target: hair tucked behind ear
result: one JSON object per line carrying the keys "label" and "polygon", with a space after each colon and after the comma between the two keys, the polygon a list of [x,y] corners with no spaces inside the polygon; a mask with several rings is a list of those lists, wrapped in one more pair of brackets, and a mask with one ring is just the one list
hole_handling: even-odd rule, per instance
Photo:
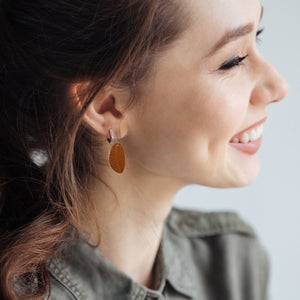
{"label": "hair tucked behind ear", "polygon": [[[89,215],[97,225],[96,216],[92,215],[94,205],[89,196],[87,188],[89,180],[96,173],[98,166],[105,163],[105,154],[100,157],[102,143],[106,141],[106,137],[100,137],[81,121],[84,112],[97,93],[109,82],[131,87],[132,97],[128,107],[134,102],[139,83],[148,78],[153,70],[155,56],[187,29],[180,6],[181,1],[169,0],[56,0],[48,1],[8,0],[0,2],[0,148],[0,274],[1,278],[0,299],[40,299],[50,291],[50,283],[46,267],[46,259],[62,248],[70,228],[80,229],[81,224],[79,211],[84,215]],[[70,100],[69,89],[70,84],[83,81],[90,82],[86,92],[87,100],[81,112],[76,111]]]}

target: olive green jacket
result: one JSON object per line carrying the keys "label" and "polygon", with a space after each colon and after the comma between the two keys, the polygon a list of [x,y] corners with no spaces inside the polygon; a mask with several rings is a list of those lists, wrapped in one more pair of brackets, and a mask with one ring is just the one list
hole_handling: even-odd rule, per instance
{"label": "olive green jacket", "polygon": [[185,299],[204,300],[268,300],[269,261],[268,255],[252,228],[234,212],[203,212],[177,208],[173,207],[165,222],[161,241],[155,263],[155,284],[153,289],[148,288],[136,282],[110,262],[97,248],[93,248],[81,240],[74,240],[64,250],[62,256],[53,256],[47,262],[51,280],[51,300],[151,300],[155,299],[164,300],[181,300]]}

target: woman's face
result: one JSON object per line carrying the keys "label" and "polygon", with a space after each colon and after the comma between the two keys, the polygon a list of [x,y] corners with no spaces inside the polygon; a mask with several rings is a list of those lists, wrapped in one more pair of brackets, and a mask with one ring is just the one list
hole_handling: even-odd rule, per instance
{"label": "woman's face", "polygon": [[149,172],[153,175],[177,179],[186,184],[198,184],[215,187],[235,187],[249,185],[258,174],[259,162],[256,154],[248,152],[256,146],[243,144],[246,152],[237,148],[230,142],[234,136],[263,119],[267,116],[266,108],[268,104],[279,101],[287,94],[288,86],[284,79],[260,53],[257,47],[256,39],[263,8],[258,0],[194,0],[186,2],[190,9],[193,22],[188,31],[158,59],[155,76],[144,84],[141,97],[135,109],[134,117],[129,118],[128,127],[129,131],[126,155],[130,155],[129,160],[142,171]]}

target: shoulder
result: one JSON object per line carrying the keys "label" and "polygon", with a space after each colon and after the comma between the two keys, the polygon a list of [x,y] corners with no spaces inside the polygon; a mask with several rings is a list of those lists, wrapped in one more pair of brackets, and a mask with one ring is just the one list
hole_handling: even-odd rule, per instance
{"label": "shoulder", "polygon": [[193,242],[200,241],[214,242],[216,246],[223,247],[225,251],[227,246],[232,249],[236,247],[240,249],[247,246],[248,252],[252,249],[257,252],[261,251],[261,255],[267,259],[267,252],[263,245],[262,245],[259,237],[251,225],[246,221],[235,211],[203,211],[173,207],[165,222],[165,225],[170,235],[174,235],[178,239],[188,240]]}
{"label": "shoulder", "polygon": [[166,220],[166,224],[175,234],[181,235],[192,238],[195,237],[200,237],[218,235],[229,233],[241,234],[246,235],[250,237],[257,238],[257,235],[251,225],[241,218],[237,212],[233,211],[209,211],[207,212],[196,210],[179,208],[174,206],[171,211]]}
{"label": "shoulder", "polygon": [[181,249],[181,252],[187,253],[184,259],[191,269],[196,265],[194,276],[198,278],[210,278],[214,283],[216,288],[220,284],[220,289],[224,287],[225,281],[227,286],[223,291],[235,290],[233,292],[241,295],[248,294],[250,299],[267,299],[269,274],[269,265],[270,265],[268,253],[263,245],[254,229],[235,211],[213,211],[209,212],[173,207],[166,220],[165,226],[168,239],[175,248]]}

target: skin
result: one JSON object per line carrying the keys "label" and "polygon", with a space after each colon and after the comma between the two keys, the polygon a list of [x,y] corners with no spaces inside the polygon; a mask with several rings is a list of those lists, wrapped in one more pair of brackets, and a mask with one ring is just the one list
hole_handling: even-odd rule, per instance
{"label": "skin", "polygon": [[[129,111],[123,113],[122,109],[129,96],[129,90],[107,86],[97,97],[86,113],[84,120],[105,138],[110,137],[109,128],[120,128],[119,140],[125,150],[126,164],[124,173],[118,175],[108,166],[99,168],[100,177],[112,187],[117,196],[117,202],[111,192],[100,182],[95,180],[91,182],[91,192],[96,201],[101,229],[101,244],[98,249],[122,271],[141,284],[151,288],[153,266],[159,245],[164,221],[171,209],[174,196],[184,185],[193,184],[222,188],[246,186],[253,182],[259,172],[259,162],[256,154],[251,155],[240,152],[228,144],[231,138],[239,132],[267,116],[266,108],[268,104],[279,101],[284,98],[288,90],[287,82],[260,53],[256,44],[256,35],[259,25],[262,8],[260,2],[255,0],[196,0],[187,2],[186,7],[190,9],[192,24],[181,39],[176,41],[156,62],[155,75],[142,84],[137,105]],[[226,31],[249,23],[253,24],[253,30],[248,34],[230,42],[211,56],[206,57]],[[239,66],[223,71],[218,70],[223,63],[233,57],[249,55]],[[75,83],[71,88],[73,95],[80,86]],[[103,151],[109,153],[110,145],[106,142]]]}

